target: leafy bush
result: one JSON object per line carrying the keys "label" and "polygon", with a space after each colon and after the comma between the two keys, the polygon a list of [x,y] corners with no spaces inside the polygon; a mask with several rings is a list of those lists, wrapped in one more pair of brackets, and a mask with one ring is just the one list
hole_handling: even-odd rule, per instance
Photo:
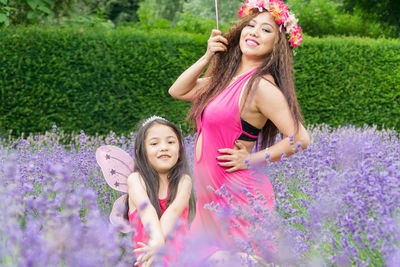
{"label": "leafy bush", "polygon": [[362,15],[367,19],[371,17],[376,17],[380,21],[384,21],[395,27],[397,30],[397,36],[400,37],[400,19],[399,21],[400,13],[400,5],[399,1],[388,1],[372,0],[368,1],[362,0],[342,0],[345,9],[352,11],[357,10],[363,10]]}
{"label": "leafy bush", "polygon": [[[216,29],[216,18],[214,2],[211,2],[207,0],[191,0],[183,2],[177,1],[167,1],[145,0],[140,3],[140,7],[137,11],[140,22],[131,24],[133,26],[140,29],[150,30],[157,29],[172,29],[175,31],[180,31],[201,34],[209,34],[211,29]],[[228,29],[232,23],[237,20],[237,10],[243,2],[239,0],[222,0],[218,1],[219,11],[219,26],[223,31]]]}
{"label": "leafy bush", "polygon": [[138,20],[137,15],[137,10],[139,6],[139,0],[112,0],[110,1],[105,1],[105,6],[104,10],[105,14],[107,14],[109,19],[111,19],[116,25],[123,23],[123,22],[136,21]]}
{"label": "leafy bush", "polygon": [[308,0],[289,0],[288,2],[291,9],[299,20],[299,24],[305,33],[312,36],[336,35],[359,36],[367,36],[375,38],[384,36],[387,37],[397,37],[396,28],[380,22],[376,17],[372,17],[364,18],[361,10],[355,8],[353,14],[346,13],[340,1],[312,0],[306,1]]}
{"label": "leafy bush", "polygon": [[[345,7],[342,0],[288,0],[289,7],[296,15],[304,33],[313,36],[337,35],[356,36],[366,36],[374,38],[381,37],[398,37],[398,30],[395,25],[387,23],[380,19],[378,15],[365,14],[365,10],[358,7],[352,8]],[[170,28],[176,30],[200,33],[208,33],[210,28],[216,28],[215,19],[215,7],[213,1],[205,0],[188,0],[179,5],[174,1],[170,2],[151,0],[145,0],[140,3],[141,8],[138,11],[139,17],[146,18],[141,20],[141,28],[151,29]],[[240,0],[218,0],[219,27],[226,30],[237,20],[238,12],[238,8],[245,2]],[[157,20],[162,20],[162,28],[159,23],[153,23]]]}
{"label": "leafy bush", "polygon": [[11,24],[26,24],[48,23],[50,18],[56,18],[61,17],[67,14],[71,13],[78,4],[78,1],[74,0],[28,0],[21,0],[17,1],[9,0],[0,0],[0,26],[7,26]]}
{"label": "leafy bush", "polygon": [[184,32],[195,33],[201,33],[208,34],[210,33],[210,29],[216,28],[215,20],[207,19],[203,18],[199,19],[199,18],[189,13],[183,13],[180,18],[179,22],[177,24],[174,28],[175,30]]}
{"label": "leafy bush", "polygon": [[[173,99],[166,92],[179,75],[205,53],[207,36],[179,33],[169,31],[143,32],[121,27],[114,30],[100,30],[72,28],[68,29],[52,28],[12,28],[0,31],[0,125],[3,132],[13,128],[15,136],[25,132],[42,132],[55,124],[68,131],[84,129],[88,134],[107,133],[112,129],[119,133],[129,133],[139,120],[154,114],[164,116],[176,123],[183,123],[189,103]],[[400,42],[396,40],[376,40],[365,38],[314,38],[305,36],[302,46],[296,51],[295,70],[297,93],[307,124],[324,123],[334,126],[345,124],[361,125],[365,124],[400,128]],[[183,129],[187,130],[187,124],[182,124]]]}
{"label": "leafy bush", "polygon": [[154,10],[156,9],[156,3],[153,1],[147,2],[149,1],[144,1],[139,4],[139,9],[137,10],[139,21],[139,23],[134,23],[133,25],[138,28],[141,29],[147,30],[162,29],[166,29],[170,28],[170,21],[162,17],[158,11],[157,9],[155,14]]}
{"label": "leafy bush", "polygon": [[[183,9],[183,14],[188,14],[201,20],[203,19],[210,20],[214,22],[214,28],[216,21],[215,2],[207,0],[189,0],[184,2]],[[224,25],[228,26],[234,21],[236,21],[238,16],[238,10],[241,5],[243,5],[244,1],[238,0],[218,0],[218,14],[220,26]]]}

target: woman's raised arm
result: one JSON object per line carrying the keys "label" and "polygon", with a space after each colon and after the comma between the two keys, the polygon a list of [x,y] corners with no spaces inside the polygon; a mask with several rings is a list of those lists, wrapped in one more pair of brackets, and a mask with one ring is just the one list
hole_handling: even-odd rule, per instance
{"label": "woman's raised arm", "polygon": [[205,86],[210,78],[199,78],[203,72],[210,62],[215,53],[220,51],[222,52],[227,50],[226,45],[228,44],[227,39],[223,37],[221,32],[217,30],[213,30],[210,37],[208,41],[208,45],[206,53],[195,63],[180,75],[178,78],[170,88],[168,92],[173,97],[181,100],[190,101],[194,100],[195,95],[197,90]]}

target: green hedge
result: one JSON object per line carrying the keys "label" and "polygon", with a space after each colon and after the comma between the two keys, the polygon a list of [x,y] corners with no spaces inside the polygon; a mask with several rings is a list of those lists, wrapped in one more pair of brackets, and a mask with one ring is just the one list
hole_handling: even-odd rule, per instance
{"label": "green hedge", "polygon": [[[153,114],[164,116],[187,129],[184,120],[189,103],[172,99],[166,91],[182,71],[196,61],[205,51],[207,36],[168,32],[137,32],[125,27],[114,30],[23,28],[13,28],[0,31],[0,133],[13,129],[15,134],[48,131],[54,123],[66,131],[78,131],[82,129],[89,134],[114,132],[129,133],[138,121]],[[307,124],[325,123],[335,126],[343,124],[363,125],[364,123],[400,129],[400,40],[379,40],[355,38],[314,38],[306,37],[301,48],[297,51],[295,68],[297,93]]]}
{"label": "green hedge", "polygon": [[159,34],[155,33],[133,32],[127,29],[115,31],[104,31],[69,29],[47,29],[30,28],[26,29],[4,30],[0,32],[0,103],[0,126],[3,130],[14,129],[15,134],[22,132],[39,132],[50,129],[53,123],[67,131],[84,129],[88,134],[107,133],[112,129],[118,133],[131,131],[138,121],[152,114],[164,116],[176,122],[183,122],[188,103],[172,99],[167,90],[184,68],[188,67],[205,48],[204,37],[191,36],[179,34],[173,36],[169,33]]}
{"label": "green hedge", "polygon": [[307,38],[302,49],[296,57],[295,68],[296,85],[298,97],[306,120],[308,124],[325,123],[334,126],[349,124],[360,126],[365,124],[400,130],[400,40],[377,40],[365,38],[347,38],[329,37],[327,38]]}

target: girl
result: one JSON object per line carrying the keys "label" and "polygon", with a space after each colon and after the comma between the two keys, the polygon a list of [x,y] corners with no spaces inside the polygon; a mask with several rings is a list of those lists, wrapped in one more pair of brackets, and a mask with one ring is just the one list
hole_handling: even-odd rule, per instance
{"label": "girl", "polygon": [[[135,160],[134,171],[128,178],[128,213],[130,224],[135,226],[134,243],[138,245],[134,251],[138,254],[136,265],[151,266],[154,259],[156,250],[165,244],[168,234],[172,232],[177,223],[181,219],[183,223],[179,230],[178,235],[186,232],[195,212],[194,195],[192,188],[192,180],[189,174],[187,162],[180,132],[174,124],[161,117],[153,116],[144,122],[135,137]],[[177,242],[170,242],[175,246],[180,246]]]}
{"label": "girl", "polygon": [[[196,121],[198,130],[195,151],[194,173],[197,195],[197,213],[190,231],[199,236],[209,235],[213,241],[206,255],[214,255],[225,248],[233,247],[233,238],[247,239],[246,222],[232,217],[229,231],[223,231],[221,222],[215,212],[203,208],[206,204],[213,203],[223,207],[230,205],[206,187],[211,186],[217,190],[223,185],[238,203],[248,204],[247,197],[244,191],[254,194],[261,193],[266,199],[266,208],[272,209],[274,198],[273,188],[267,177],[262,174],[253,175],[248,167],[260,164],[267,164],[281,159],[282,154],[289,156],[297,152],[299,147],[306,148],[310,142],[309,136],[302,124],[302,117],[296,96],[294,84],[292,47],[299,46],[301,39],[300,29],[293,14],[288,12],[288,6],[279,0],[247,0],[240,10],[239,15],[242,19],[223,36],[219,31],[213,30],[208,41],[208,48],[204,55],[181,75],[169,89],[169,93],[175,98],[194,102],[188,116]],[[279,132],[283,135],[282,140],[274,145],[275,136]],[[256,153],[251,151],[258,141],[261,145]],[[199,77],[208,66],[205,77]]]}

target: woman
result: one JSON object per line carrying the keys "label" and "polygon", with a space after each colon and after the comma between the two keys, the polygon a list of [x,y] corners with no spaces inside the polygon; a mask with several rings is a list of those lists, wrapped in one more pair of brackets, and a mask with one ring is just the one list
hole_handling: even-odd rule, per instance
{"label": "woman", "polygon": [[[187,117],[196,120],[198,130],[195,151],[194,175],[197,198],[197,214],[192,225],[194,234],[215,236],[214,248],[209,250],[209,254],[232,245],[232,237],[246,238],[247,234],[244,228],[246,222],[231,218],[229,231],[224,230],[216,213],[203,207],[213,202],[221,207],[229,204],[207,188],[210,186],[217,190],[224,185],[228,193],[232,195],[235,201],[247,203],[247,198],[243,189],[253,194],[262,193],[266,199],[266,207],[273,208],[274,193],[268,178],[259,174],[253,175],[249,168],[281,159],[282,155],[289,156],[298,151],[300,146],[304,149],[310,144],[310,138],[302,123],[302,117],[295,93],[293,71],[293,57],[291,48],[300,44],[301,38],[300,30],[293,15],[288,13],[287,6],[277,0],[248,0],[240,10],[239,16],[245,16],[224,36],[218,30],[213,30],[209,39],[206,53],[180,76],[169,90],[170,95],[181,100],[194,101]],[[283,139],[274,145],[275,137],[278,131],[283,135]],[[258,152],[250,153],[259,140]],[[199,77],[208,65],[208,69],[203,78]],[[244,227],[233,227],[239,225]]]}

